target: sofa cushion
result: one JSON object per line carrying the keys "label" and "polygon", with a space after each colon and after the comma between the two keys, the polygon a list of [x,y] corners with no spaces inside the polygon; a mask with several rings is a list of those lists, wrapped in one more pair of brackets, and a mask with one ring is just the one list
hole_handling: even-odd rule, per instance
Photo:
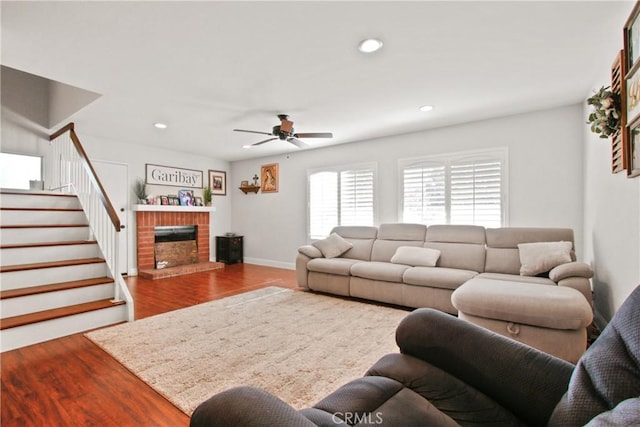
{"label": "sofa cushion", "polygon": [[333,258],[337,257],[341,255],[353,247],[353,244],[345,240],[341,236],[334,232],[330,234],[330,236],[324,239],[313,242],[312,245],[320,250],[325,258]]}
{"label": "sofa cushion", "polygon": [[[518,244],[538,242],[567,241],[574,242],[573,230],[565,228],[533,228],[505,227],[504,228],[486,229],[486,240],[487,245],[486,254],[485,272],[513,274],[520,274],[520,262]],[[575,254],[572,248],[571,255],[572,260],[575,260]]]}
{"label": "sofa cushion", "polygon": [[370,262],[362,262],[355,264],[351,267],[351,275],[367,279],[401,283],[402,281],[403,273],[410,267],[406,265],[372,261]]}
{"label": "sofa cushion", "polygon": [[486,244],[485,228],[481,226],[465,225],[443,225],[432,225],[427,228],[426,241],[431,242],[462,243],[470,243],[482,245]]}
{"label": "sofa cushion", "polygon": [[484,245],[477,244],[455,243],[433,242],[425,242],[423,247],[439,250],[441,253],[437,265],[439,267],[469,270],[479,272],[484,271],[485,257],[486,251]]}
{"label": "sofa cushion", "polygon": [[307,268],[309,271],[332,274],[347,276],[349,276],[351,267],[355,264],[363,262],[364,261],[347,258],[317,258],[310,260],[307,264]]}
{"label": "sofa cushion", "polygon": [[386,240],[409,241],[420,241],[424,242],[427,230],[426,226],[422,224],[398,223],[391,223],[387,224],[380,224],[378,232],[377,239]]}
{"label": "sofa cushion", "polygon": [[353,245],[353,247],[343,254],[343,257],[368,261],[371,257],[372,245],[376,238],[378,230],[377,227],[367,226],[338,226],[333,228],[332,233],[334,232],[342,237]]}
{"label": "sofa cushion", "polygon": [[298,252],[310,258],[318,258],[323,256],[322,252],[316,247],[312,245],[304,245],[298,248]]}
{"label": "sofa cushion", "polygon": [[391,260],[392,263],[403,264],[413,266],[435,267],[440,255],[440,251],[435,249],[407,246],[400,246],[396,251]]}
{"label": "sofa cushion", "polygon": [[448,289],[455,289],[478,274],[477,272],[468,270],[454,269],[443,267],[414,267],[406,270],[403,275],[403,282],[407,284]]}
{"label": "sofa cushion", "polygon": [[580,292],[571,288],[552,286],[542,286],[538,284],[495,280],[484,277],[476,277],[455,290],[452,295],[452,303],[460,312],[479,317],[554,329],[573,330],[584,328],[592,321],[593,316],[591,308]]}
{"label": "sofa cushion", "polygon": [[521,262],[520,275],[533,276],[543,273],[547,273],[553,268],[560,265],[572,262],[570,254],[572,247],[572,242],[560,241],[562,242],[546,242],[524,243],[518,244],[520,264]]}

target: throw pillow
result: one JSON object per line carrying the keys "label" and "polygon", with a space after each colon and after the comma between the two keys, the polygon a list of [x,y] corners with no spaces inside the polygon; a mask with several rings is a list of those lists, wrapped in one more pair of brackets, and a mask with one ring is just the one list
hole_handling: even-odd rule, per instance
{"label": "throw pillow", "polygon": [[394,263],[417,266],[435,267],[441,252],[436,249],[418,247],[402,246],[397,248],[396,253],[391,257],[391,262]]}
{"label": "throw pillow", "polygon": [[524,276],[533,276],[550,271],[553,268],[564,263],[568,263],[572,261],[571,256],[572,242],[561,241],[559,242],[542,242],[518,244],[520,261],[521,263],[520,274]]}
{"label": "throw pillow", "polygon": [[333,258],[337,257],[341,255],[353,247],[353,244],[347,241],[340,236],[336,233],[332,233],[330,236],[325,239],[317,241],[312,243],[312,245],[319,249],[325,258]]}

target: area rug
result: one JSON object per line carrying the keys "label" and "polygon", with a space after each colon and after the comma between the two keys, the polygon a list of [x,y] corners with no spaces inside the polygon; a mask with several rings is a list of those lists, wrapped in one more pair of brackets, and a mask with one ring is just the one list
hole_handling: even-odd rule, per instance
{"label": "area rug", "polygon": [[397,325],[409,312],[403,310],[277,287],[262,289],[87,333],[85,335],[189,416],[197,405],[214,394],[235,386],[249,385],[263,388],[297,408],[309,407],[346,382],[359,377],[384,354],[398,351],[394,336]]}

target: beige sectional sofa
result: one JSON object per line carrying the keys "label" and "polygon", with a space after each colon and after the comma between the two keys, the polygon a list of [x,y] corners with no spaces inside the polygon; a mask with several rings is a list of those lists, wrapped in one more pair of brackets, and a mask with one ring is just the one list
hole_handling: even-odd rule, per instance
{"label": "beige sectional sofa", "polygon": [[[587,264],[576,262],[573,231],[565,228],[485,228],[480,226],[399,224],[383,224],[378,227],[342,226],[334,228],[330,239],[299,247],[296,264],[298,286],[315,291],[376,301],[414,308],[429,307],[453,314],[461,314],[469,320],[484,324],[499,333],[518,339],[519,323],[531,322],[537,312],[554,318],[553,323],[543,320],[540,325],[534,325],[536,344],[539,348],[550,335],[549,329],[563,330],[549,348],[554,352],[568,329],[574,334],[573,350],[561,352],[565,359],[577,359],[583,350],[574,349],[586,345],[586,327],[592,320],[590,279],[593,271]],[[527,270],[529,261],[521,262],[521,257],[530,252],[532,245],[538,251],[544,251],[548,242],[565,245],[571,250],[559,264],[539,275]],[[562,297],[576,304],[546,304],[549,299],[562,301]],[[415,261],[417,255],[422,253],[426,262]],[[457,299],[451,297],[462,285]],[[510,292],[502,292],[507,298],[499,298],[502,288]],[[540,298],[530,298],[533,291]],[[434,254],[438,261],[428,260]],[[511,303],[523,299],[521,305]],[[539,288],[530,285],[546,285]]]}

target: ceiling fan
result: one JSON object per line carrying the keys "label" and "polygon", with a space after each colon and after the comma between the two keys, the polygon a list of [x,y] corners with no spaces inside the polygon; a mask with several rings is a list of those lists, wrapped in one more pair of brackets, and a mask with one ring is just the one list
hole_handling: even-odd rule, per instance
{"label": "ceiling fan", "polygon": [[252,144],[251,146],[255,146],[263,144],[267,142],[279,139],[281,140],[285,140],[300,148],[308,147],[309,145],[297,138],[332,138],[332,133],[295,133],[293,126],[293,121],[290,121],[288,115],[284,114],[280,114],[276,117],[280,118],[281,124],[273,127],[271,133],[258,131],[238,129],[232,129],[235,131],[268,135],[273,137]]}

